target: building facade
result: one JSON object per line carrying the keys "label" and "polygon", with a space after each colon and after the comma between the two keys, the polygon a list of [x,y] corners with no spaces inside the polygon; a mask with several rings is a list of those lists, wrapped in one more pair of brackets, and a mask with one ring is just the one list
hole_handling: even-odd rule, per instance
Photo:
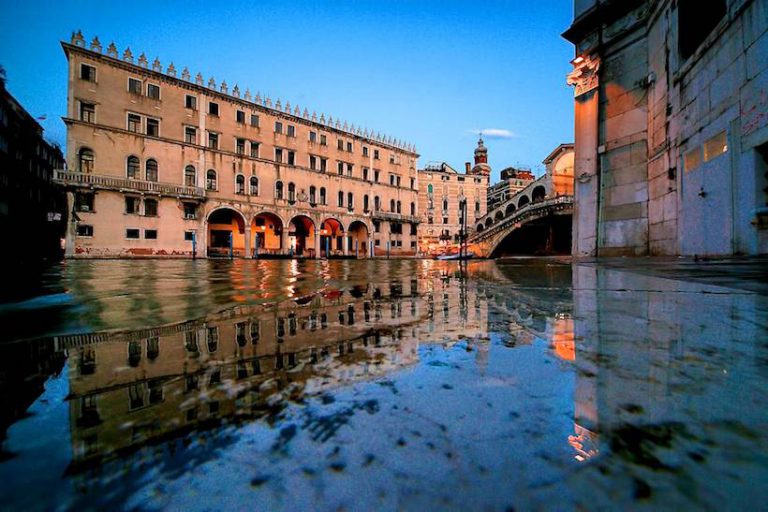
{"label": "building facade", "polygon": [[525,188],[536,179],[529,169],[518,169],[513,167],[509,167],[501,171],[501,180],[490,187],[488,194],[488,210],[490,211],[505,202],[517,193]]}
{"label": "building facade", "polygon": [[577,47],[569,82],[575,86],[576,177],[573,254],[577,256],[646,255],[706,255],[765,254],[768,250],[768,60],[768,0],[714,0],[706,3],[695,0],[634,0],[628,1],[576,0],[574,24],[563,35]]}
{"label": "building facade", "polygon": [[0,256],[3,261],[30,262],[39,259],[57,259],[62,257],[61,242],[64,232],[66,205],[62,192],[53,182],[55,169],[63,167],[64,157],[60,149],[45,141],[42,127],[19,103],[6,88],[4,80],[0,79],[0,231],[8,244]]}
{"label": "building facade", "polygon": [[239,90],[239,86],[191,76],[186,67],[179,75],[172,63],[164,69],[158,59],[151,64],[143,54],[135,61],[130,48],[120,55],[113,43],[104,52],[97,37],[87,46],[79,31],[69,43],[61,43],[69,63],[67,127],[67,170],[58,173],[58,182],[66,187],[71,220],[67,231],[66,250],[69,257],[193,256],[243,256],[288,255],[304,257],[403,255],[416,253],[418,175],[414,147],[303,109]]}
{"label": "building facade", "polygon": [[419,203],[422,213],[419,234],[419,244],[420,252],[425,254],[443,252],[448,247],[459,243],[462,226],[462,202],[466,200],[467,230],[472,230],[476,220],[484,216],[487,210],[487,197],[491,170],[487,163],[487,151],[481,138],[475,151],[475,166],[471,168],[469,163],[466,164],[466,172],[462,175],[446,163],[431,164],[419,171]]}

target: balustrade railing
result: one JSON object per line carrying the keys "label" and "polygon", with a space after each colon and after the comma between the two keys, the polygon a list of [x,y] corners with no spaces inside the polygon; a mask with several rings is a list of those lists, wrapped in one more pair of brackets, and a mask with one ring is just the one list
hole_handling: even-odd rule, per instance
{"label": "balustrade railing", "polygon": [[86,173],[63,170],[57,170],[55,174],[55,181],[65,185],[86,186],[114,190],[126,190],[155,193],[163,195],[192,197],[193,198],[205,198],[205,190],[200,187],[186,186],[167,183],[148,181]]}

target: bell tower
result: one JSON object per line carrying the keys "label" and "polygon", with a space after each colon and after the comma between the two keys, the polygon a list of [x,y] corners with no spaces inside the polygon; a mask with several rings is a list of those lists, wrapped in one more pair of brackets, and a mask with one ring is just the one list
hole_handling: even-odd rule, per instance
{"label": "bell tower", "polygon": [[488,164],[488,149],[484,146],[484,142],[481,135],[479,139],[477,147],[474,152],[474,166],[471,170],[471,174],[489,176],[492,168]]}

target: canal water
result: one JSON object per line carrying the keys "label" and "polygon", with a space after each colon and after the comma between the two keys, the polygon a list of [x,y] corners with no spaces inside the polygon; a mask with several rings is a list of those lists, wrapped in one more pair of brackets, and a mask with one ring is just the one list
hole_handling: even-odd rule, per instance
{"label": "canal water", "polygon": [[69,261],[48,269],[23,288],[4,289],[0,306],[0,438],[0,508],[7,510],[122,509],[212,510],[398,510],[741,509],[765,506],[768,488],[768,296],[759,289],[647,271],[546,260],[447,262],[410,260],[318,261],[150,261]]}

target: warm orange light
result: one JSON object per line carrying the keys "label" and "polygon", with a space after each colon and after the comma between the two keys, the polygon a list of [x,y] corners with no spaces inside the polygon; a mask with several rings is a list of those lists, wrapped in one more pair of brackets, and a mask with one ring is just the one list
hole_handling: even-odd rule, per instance
{"label": "warm orange light", "polygon": [[575,66],[581,64],[585,60],[583,56],[577,56],[576,58],[571,61],[571,63]]}

